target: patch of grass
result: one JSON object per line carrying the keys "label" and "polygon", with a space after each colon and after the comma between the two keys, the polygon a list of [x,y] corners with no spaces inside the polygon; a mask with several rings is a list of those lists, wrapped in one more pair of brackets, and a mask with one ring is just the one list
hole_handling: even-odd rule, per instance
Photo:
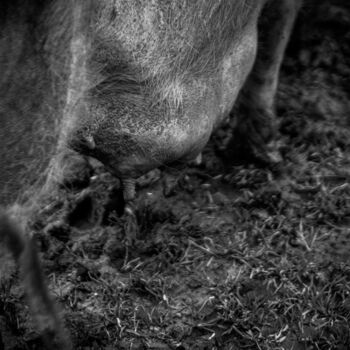
{"label": "patch of grass", "polygon": [[[124,245],[124,220],[118,216],[118,210],[106,204],[108,198],[113,199],[118,184],[107,174],[97,174],[85,197],[75,192],[50,204],[37,220],[33,230],[40,232],[44,262],[49,275],[50,289],[60,303],[76,349],[176,349],[180,350],[211,349],[225,350],[240,349],[274,350],[281,349],[348,349],[350,345],[350,143],[347,92],[344,87],[344,76],[349,70],[346,54],[349,48],[337,33],[348,27],[343,11],[341,28],[330,30],[329,26],[319,26],[315,35],[315,29],[305,30],[295,54],[289,56],[283,69],[277,104],[280,120],[280,145],[284,160],[280,174],[250,166],[239,166],[226,170],[211,144],[206,148],[203,166],[182,171],[181,180],[169,190],[163,183],[175,180],[173,173],[165,171],[139,184],[137,214],[140,230],[138,240],[132,248]],[[12,289],[1,288],[0,323],[5,319],[18,333],[11,338],[30,344],[31,329],[26,322],[28,314],[21,309],[23,302]],[[226,129],[214,136],[215,147],[219,149],[228,134]],[[329,16],[333,16],[333,2],[325,1],[330,7]],[[74,225],[68,226],[63,219],[70,217]],[[318,23],[328,22],[326,14]],[[85,210],[88,224],[83,224]]]}

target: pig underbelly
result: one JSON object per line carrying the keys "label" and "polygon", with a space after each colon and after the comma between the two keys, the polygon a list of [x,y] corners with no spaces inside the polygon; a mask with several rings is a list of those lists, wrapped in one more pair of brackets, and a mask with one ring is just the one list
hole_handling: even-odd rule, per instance
{"label": "pig underbelly", "polygon": [[[163,106],[146,108],[147,103],[138,106],[135,102],[131,109],[132,100],[129,96],[124,98],[119,97],[110,101],[106,98],[103,104],[99,99],[97,105],[91,104],[89,110],[93,123],[85,129],[89,131],[77,131],[70,144],[74,149],[99,159],[119,177],[137,177],[152,169],[168,163],[191,160],[199,154],[209,139],[212,132],[230,112],[238,94],[254,62],[256,50],[256,37],[255,30],[251,30],[248,34],[242,36],[218,65],[215,71],[193,79],[192,82],[183,85],[183,103],[179,108],[167,109]],[[143,100],[147,101],[147,97],[136,97],[134,101]],[[87,140],[93,140],[88,147],[84,146]]]}
{"label": "pig underbelly", "polygon": [[[173,146],[174,152],[173,156],[187,160],[195,157],[206,144],[213,130],[228,116],[247,77],[250,72],[256,56],[256,35],[254,29],[245,34],[241,39],[224,58],[219,66],[217,74],[207,77],[187,88],[189,92],[189,102],[184,104],[185,114],[180,118],[172,118],[162,137],[163,141],[163,147],[169,147]],[[204,93],[198,93],[199,97],[193,96],[191,90],[198,90],[199,85]]]}

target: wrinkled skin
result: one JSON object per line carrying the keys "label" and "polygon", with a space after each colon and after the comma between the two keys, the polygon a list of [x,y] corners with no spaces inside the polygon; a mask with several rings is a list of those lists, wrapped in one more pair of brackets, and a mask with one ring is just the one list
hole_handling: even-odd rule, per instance
{"label": "wrinkled skin", "polygon": [[198,156],[215,128],[228,116],[241,89],[242,109],[230,146],[237,150],[235,154],[262,160],[266,163],[273,161],[269,155],[269,143],[274,137],[274,98],[277,87],[279,69],[295,17],[301,0],[227,0],[215,1],[186,0],[179,2],[167,1],[73,0],[63,3],[59,1],[4,1],[0,4],[0,63],[3,73],[0,79],[0,196],[0,204],[8,207],[10,213],[25,225],[28,218],[39,209],[43,198],[52,195],[74,164],[73,152],[98,159],[124,184],[124,199],[130,203],[134,197],[134,179],[161,165],[190,161]]}

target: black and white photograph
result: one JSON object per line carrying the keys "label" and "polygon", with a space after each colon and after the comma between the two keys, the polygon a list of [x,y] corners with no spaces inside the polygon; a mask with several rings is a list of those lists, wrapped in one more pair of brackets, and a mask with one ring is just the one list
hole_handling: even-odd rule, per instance
{"label": "black and white photograph", "polygon": [[0,0],[0,350],[350,350],[350,0]]}

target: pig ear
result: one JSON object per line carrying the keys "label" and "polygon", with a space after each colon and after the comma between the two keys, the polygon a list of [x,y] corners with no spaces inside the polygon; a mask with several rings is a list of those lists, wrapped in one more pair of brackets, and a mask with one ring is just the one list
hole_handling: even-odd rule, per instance
{"label": "pig ear", "polygon": [[39,256],[33,238],[25,235],[24,231],[7,213],[0,209],[0,244],[4,242],[13,255],[19,267],[25,285],[25,289],[29,303],[31,308],[31,312],[36,322],[46,347],[59,350],[72,349],[70,341],[62,324],[54,303],[49,293],[40,262]]}

